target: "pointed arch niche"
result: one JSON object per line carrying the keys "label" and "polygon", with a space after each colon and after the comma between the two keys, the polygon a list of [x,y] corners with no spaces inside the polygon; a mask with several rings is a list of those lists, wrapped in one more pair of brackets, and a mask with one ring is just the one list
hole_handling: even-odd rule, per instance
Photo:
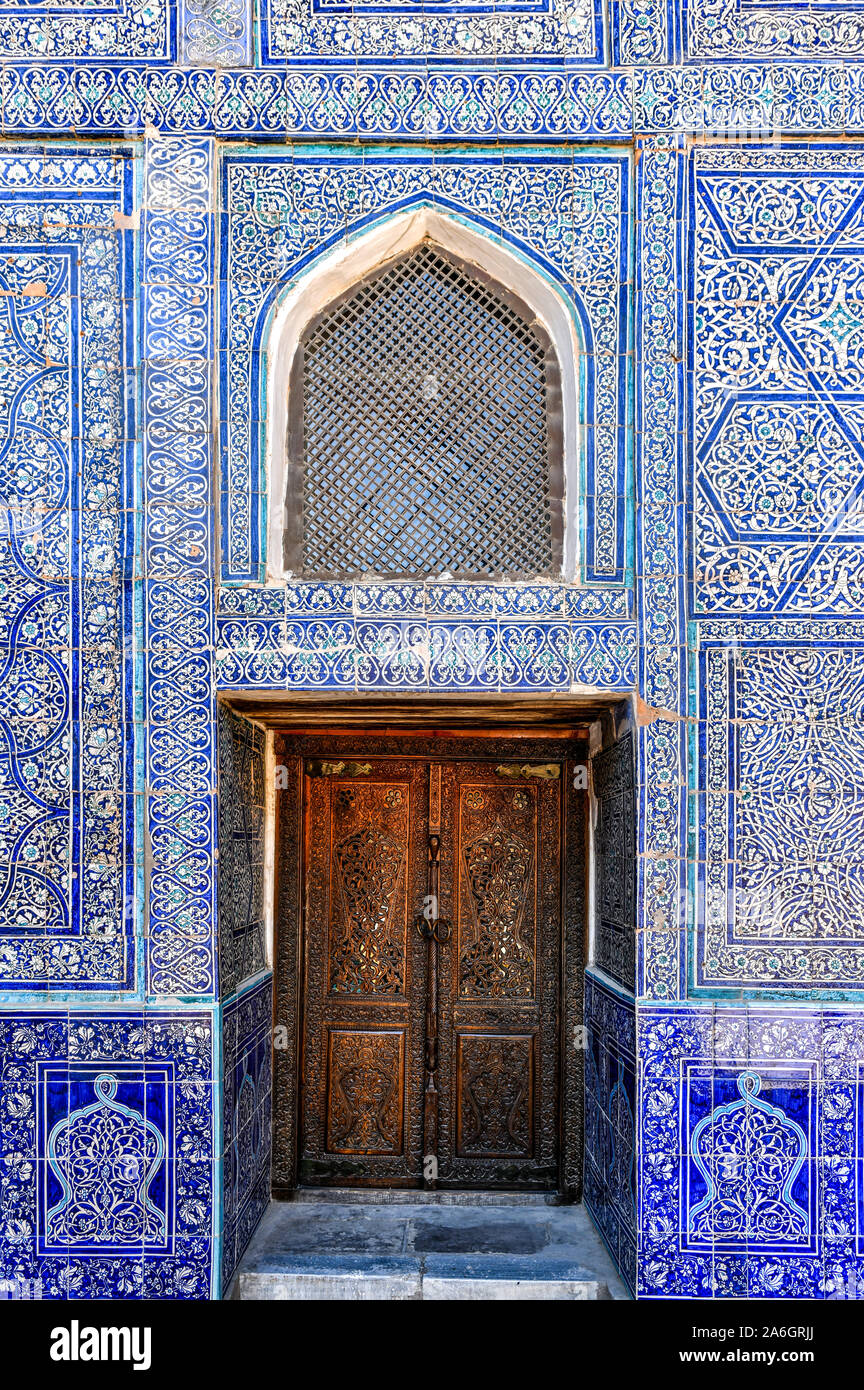
{"label": "pointed arch niche", "polygon": [[559,535],[560,577],[571,582],[579,580],[583,431],[581,359],[585,348],[575,311],[552,281],[527,259],[463,221],[424,205],[390,217],[326,253],[291,286],[274,312],[267,342],[267,580],[280,582],[293,572],[285,557],[286,523],[296,499],[288,495],[293,488],[290,439],[295,412],[303,407],[295,366],[308,326],[365,279],[405,257],[425,243],[479,274],[477,279],[519,302],[535,321],[557,365],[556,397],[561,419],[548,422],[557,434],[564,497],[552,496],[552,506],[561,508]]}

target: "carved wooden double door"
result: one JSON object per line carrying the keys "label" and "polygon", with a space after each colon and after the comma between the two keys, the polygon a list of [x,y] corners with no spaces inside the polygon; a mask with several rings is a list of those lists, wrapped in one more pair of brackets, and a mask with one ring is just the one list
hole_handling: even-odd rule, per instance
{"label": "carved wooden double door", "polygon": [[502,757],[499,744],[488,758],[437,760],[431,757],[327,754],[303,760],[303,997],[300,1072],[299,1181],[312,1184],[467,1187],[555,1188],[559,1185],[562,854],[565,761],[529,764]]}

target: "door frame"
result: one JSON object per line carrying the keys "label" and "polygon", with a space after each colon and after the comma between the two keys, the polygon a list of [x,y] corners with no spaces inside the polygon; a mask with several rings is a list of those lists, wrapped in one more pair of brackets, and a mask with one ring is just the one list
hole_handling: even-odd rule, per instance
{"label": "door frame", "polygon": [[559,942],[559,1198],[575,1202],[581,1198],[584,1107],[583,995],[588,943],[589,814],[587,789],[576,788],[573,767],[589,765],[588,723],[556,721],[556,727],[532,727],[530,719],[509,729],[496,722],[484,727],[460,727],[455,723],[439,728],[413,728],[394,719],[386,728],[341,726],[338,710],[330,710],[328,725],[274,732],[274,765],[278,767],[274,868],[274,962],[273,1141],[272,1194],[277,1199],[289,1198],[297,1187],[300,1087],[302,1073],[303,971],[303,759],[323,753],[345,757],[401,755],[436,760],[502,757],[501,744],[506,744],[506,756],[528,762],[565,760],[561,836],[561,930]]}

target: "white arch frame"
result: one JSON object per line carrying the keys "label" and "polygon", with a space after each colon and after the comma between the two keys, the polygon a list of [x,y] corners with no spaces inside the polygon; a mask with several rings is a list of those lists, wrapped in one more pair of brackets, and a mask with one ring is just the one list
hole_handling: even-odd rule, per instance
{"label": "white arch frame", "polygon": [[480,268],[494,281],[517,295],[534,313],[550,339],[558,359],[561,384],[564,494],[562,580],[576,582],[579,576],[581,521],[581,478],[583,423],[581,416],[580,360],[584,347],[573,310],[553,283],[529,262],[504,245],[454,217],[424,204],[385,219],[327,252],[292,285],[274,312],[267,340],[266,404],[267,580],[274,583],[292,577],[283,562],[283,538],[287,475],[287,450],[291,368],[306,325],[329,304],[372,271],[428,241]]}

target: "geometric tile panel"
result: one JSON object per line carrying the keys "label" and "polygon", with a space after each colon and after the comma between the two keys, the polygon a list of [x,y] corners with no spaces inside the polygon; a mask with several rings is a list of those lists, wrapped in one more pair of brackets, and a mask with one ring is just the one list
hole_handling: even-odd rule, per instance
{"label": "geometric tile panel", "polygon": [[131,694],[132,554],[130,384],[132,235],[115,226],[115,215],[132,210],[132,160],[118,152],[88,152],[71,147],[47,152],[0,151],[0,234],[5,248],[0,273],[0,330],[4,371],[0,396],[0,487],[4,517],[0,539],[0,685],[0,990],[34,989],[129,990],[134,984],[134,919],[131,907],[131,845],[134,720]]}
{"label": "geometric tile panel", "polygon": [[696,614],[772,613],[853,615],[864,611],[864,335],[864,153],[816,145],[804,154],[757,147],[700,150],[694,157],[693,207],[696,220],[692,296],[698,307],[693,320],[693,607]]}
{"label": "geometric tile panel", "polygon": [[38,1281],[45,1298],[205,1298],[210,1295],[214,1223],[214,1147],[212,1014],[149,1009],[146,1013],[26,1012],[0,1015],[0,1157],[5,1176],[0,1234],[0,1278]]}

